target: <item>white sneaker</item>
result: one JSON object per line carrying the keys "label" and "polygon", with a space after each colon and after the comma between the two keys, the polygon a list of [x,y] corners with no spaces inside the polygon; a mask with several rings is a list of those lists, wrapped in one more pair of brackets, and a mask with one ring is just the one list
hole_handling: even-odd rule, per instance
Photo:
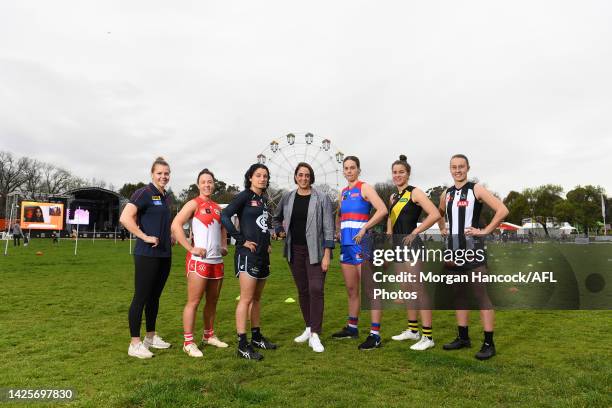
{"label": "white sneaker", "polygon": [[414,344],[410,347],[410,349],[419,351],[423,351],[434,347],[435,345],[434,341],[426,336],[423,336],[420,341]]}
{"label": "white sneaker", "polygon": [[145,338],[143,342],[144,344],[147,348],[166,349],[171,347],[170,343],[164,341],[161,337],[156,334],[151,338],[150,338],[146,335]]}
{"label": "white sneaker", "polygon": [[130,345],[128,349],[128,355],[134,357],[141,359],[146,359],[151,358],[155,355],[153,353],[149,351],[147,347],[141,342],[140,343],[134,344],[130,343]]}
{"label": "white sneaker", "polygon": [[419,340],[420,338],[420,333],[417,331],[416,333],[411,331],[409,328],[401,333],[392,337],[392,339],[397,341],[412,340]]}
{"label": "white sneaker", "polygon": [[228,344],[218,339],[217,336],[213,336],[208,339],[202,338],[202,341],[204,345],[209,345],[214,346],[220,348],[227,348]]}
{"label": "white sneaker", "polygon": [[306,328],[302,334],[295,338],[294,339],[295,342],[298,343],[303,343],[309,340],[309,339],[311,335],[311,329],[310,327],[306,327]]}
{"label": "white sneaker", "polygon": [[183,351],[189,355],[191,357],[195,357],[199,358],[203,357],[203,353],[200,351],[195,343],[189,343],[189,344],[185,346],[184,344],[183,349]]}
{"label": "white sneaker", "polygon": [[317,333],[311,333],[308,341],[309,345],[315,352],[320,353],[324,351],[324,346],[323,346]]}

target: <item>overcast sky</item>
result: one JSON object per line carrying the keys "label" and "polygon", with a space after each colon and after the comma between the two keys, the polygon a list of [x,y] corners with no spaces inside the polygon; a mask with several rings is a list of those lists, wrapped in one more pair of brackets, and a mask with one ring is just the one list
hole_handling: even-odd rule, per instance
{"label": "overcast sky", "polygon": [[390,163],[404,152],[414,169],[411,183],[424,188],[450,182],[448,156],[461,151],[470,157],[473,175],[500,194],[546,183],[560,184],[568,190],[579,184],[599,184],[612,194],[612,138],[612,1],[385,1],[178,1],[4,1],[0,3],[0,149],[51,162],[82,177],[103,179],[119,187],[125,182],[147,181],[151,160],[163,154],[172,165],[171,187],[178,192],[192,182],[200,168],[209,167],[221,180],[239,184],[246,168],[271,141],[293,131],[301,138],[306,131],[328,139],[345,154],[357,154],[362,160],[362,179],[372,183],[390,178]]}

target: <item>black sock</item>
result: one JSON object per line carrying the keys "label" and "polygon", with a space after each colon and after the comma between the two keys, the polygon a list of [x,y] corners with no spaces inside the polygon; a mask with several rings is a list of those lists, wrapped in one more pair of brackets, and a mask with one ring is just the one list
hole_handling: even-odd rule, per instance
{"label": "black sock", "polygon": [[468,340],[469,338],[468,330],[468,326],[458,326],[458,328],[459,338],[463,340]]}
{"label": "black sock", "polygon": [[253,327],[251,328],[252,340],[259,341],[260,341],[262,336],[261,335],[260,328],[258,327]]}
{"label": "black sock", "polygon": [[248,344],[246,333],[238,333],[238,336],[239,348],[245,348]]}
{"label": "black sock", "polygon": [[484,331],[484,342],[490,345],[494,345],[493,338],[493,331]]}

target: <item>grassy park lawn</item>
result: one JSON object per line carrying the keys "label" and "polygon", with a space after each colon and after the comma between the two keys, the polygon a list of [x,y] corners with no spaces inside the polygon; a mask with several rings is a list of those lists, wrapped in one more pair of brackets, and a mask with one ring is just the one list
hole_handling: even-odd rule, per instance
{"label": "grassy park lawn", "polygon": [[[287,297],[298,297],[279,243],[275,243],[272,261],[272,273],[263,296],[263,333],[281,346],[277,351],[265,351],[263,362],[244,361],[235,356],[234,306],[238,290],[231,257],[226,258],[226,278],[219,303],[216,330],[221,339],[230,342],[230,349],[204,349],[204,359],[189,358],[181,351],[182,333],[181,314],[185,299],[184,250],[176,246],[172,271],[161,300],[157,331],[174,347],[157,352],[152,360],[139,360],[126,356],[129,339],[127,313],[133,291],[133,266],[127,242],[81,240],[77,257],[73,255],[73,242],[65,240],[54,247],[49,240],[34,239],[28,248],[9,248],[8,256],[0,258],[0,388],[75,388],[78,397],[68,405],[81,406],[151,407],[300,406],[493,406],[612,406],[612,352],[611,311],[531,311],[515,310],[498,312],[496,332],[497,357],[483,363],[472,357],[480,345],[481,327],[474,312],[470,331],[475,344],[472,349],[453,352],[442,351],[442,343],[454,338],[456,329],[453,311],[434,311],[435,348],[425,352],[410,351],[408,342],[393,342],[390,337],[406,328],[405,312],[398,310],[386,311],[382,322],[383,348],[360,353],[355,340],[332,341],[328,336],[346,323],[346,294],[336,257],[327,279],[323,342],[327,350],[319,355],[291,340],[303,330],[298,303],[284,303]],[[596,260],[569,260],[610,278],[611,246],[590,245],[566,250],[577,252],[596,248]],[[520,249],[508,245],[491,250],[499,259]],[[360,315],[362,340],[366,336],[370,316],[365,311]],[[518,258],[525,259],[538,250],[537,245]],[[201,321],[197,321],[196,337],[201,333]],[[58,406],[56,402],[39,405]]]}

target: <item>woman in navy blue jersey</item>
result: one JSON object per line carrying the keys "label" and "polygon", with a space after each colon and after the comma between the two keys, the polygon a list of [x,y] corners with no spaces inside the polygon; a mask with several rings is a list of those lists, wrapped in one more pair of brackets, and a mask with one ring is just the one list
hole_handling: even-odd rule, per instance
{"label": "woman in navy blue jersey", "polygon": [[[165,349],[172,346],[156,334],[156,323],[160,297],[170,272],[171,264],[171,252],[172,240],[170,226],[172,201],[165,188],[170,179],[170,168],[167,162],[159,156],[154,162],[151,169],[151,183],[135,192],[121,214],[120,223],[137,238],[134,254],[135,272],[135,291],[129,311],[129,326],[132,339],[128,351],[128,355],[141,359],[154,357],[149,348]],[[141,342],[140,334],[143,309],[146,317],[146,338]]]}
{"label": "woman in navy blue jersey", "polygon": [[[253,347],[261,349],[277,349],[276,345],[267,340],[260,332],[260,300],[267,278],[270,273],[270,235],[268,221],[269,217],[267,199],[264,194],[269,184],[269,170],[264,164],[252,164],[245,174],[245,190],[236,195],[230,204],[222,211],[221,220],[229,235],[236,240],[235,257],[235,272],[240,284],[240,297],[236,310],[236,327],[239,341],[237,353],[238,357],[257,360],[263,359],[263,355],[255,351]],[[247,342],[246,327],[249,311],[251,315],[251,343]],[[238,216],[240,231],[233,225],[231,218],[234,214]]]}

